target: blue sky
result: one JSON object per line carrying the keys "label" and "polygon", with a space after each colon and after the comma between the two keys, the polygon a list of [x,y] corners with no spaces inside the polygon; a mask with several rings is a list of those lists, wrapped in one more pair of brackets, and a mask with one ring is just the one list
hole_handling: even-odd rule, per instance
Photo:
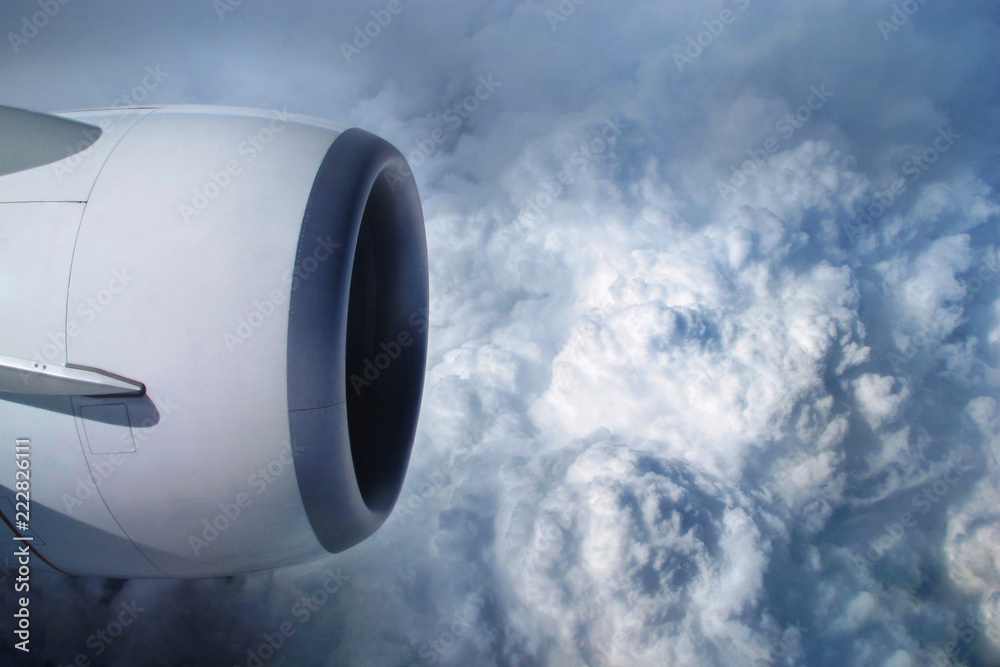
{"label": "blue sky", "polygon": [[[0,103],[45,111],[139,104],[224,104],[308,114],[367,129],[390,140],[408,157],[423,197],[431,267],[431,352],[413,463],[396,512],[370,541],[315,565],[243,577],[195,582],[59,580],[37,594],[39,646],[58,665],[82,654],[112,664],[252,664],[251,654],[285,621],[297,629],[265,665],[988,665],[1000,661],[1000,172],[998,168],[1000,8],[992,2],[632,2],[288,2],[218,0],[214,3],[68,2],[35,31],[26,26],[41,4],[9,1],[0,10]],[[99,658],[87,639],[134,600],[145,611]],[[335,594],[307,615],[298,601],[331,581]]]}

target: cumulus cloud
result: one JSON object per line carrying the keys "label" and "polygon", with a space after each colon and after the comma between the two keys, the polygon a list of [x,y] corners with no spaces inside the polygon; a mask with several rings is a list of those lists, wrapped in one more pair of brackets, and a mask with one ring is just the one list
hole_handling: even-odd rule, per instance
{"label": "cumulus cloud", "polygon": [[[374,539],[317,565],[217,582],[54,582],[38,595],[52,628],[46,651],[66,662],[127,598],[146,599],[148,620],[108,652],[120,664],[157,664],[148,647],[200,664],[239,663],[334,571],[343,584],[268,664],[448,665],[594,665],[993,664],[1000,656],[997,490],[1000,486],[1000,260],[996,65],[1000,26],[990,3],[829,3],[788,7],[729,0],[715,3],[412,3],[349,61],[340,48],[381,4],[273,6],[244,2],[220,19],[212,8],[106,3],[115,21],[72,3],[17,54],[6,53],[0,87],[7,103],[49,110],[106,105],[133,87],[144,66],[159,63],[170,73],[149,102],[221,103],[280,108],[351,122],[386,136],[408,154],[424,200],[432,273],[431,348],[422,416],[407,484],[393,516]],[[1,9],[2,26],[18,26],[26,5]],[[894,19],[895,5],[918,8]],[[475,96],[486,76],[494,89]]]}
{"label": "cumulus cloud", "polygon": [[777,635],[777,625],[760,603],[769,548],[752,518],[756,511],[746,497],[684,462],[666,459],[647,449],[609,441],[607,431],[579,442],[557,456],[561,464],[533,461],[522,469],[512,470],[498,517],[497,549],[502,562],[501,571],[511,588],[510,619],[515,629],[526,636],[543,634],[557,641],[550,647],[536,643],[545,664],[648,664],[710,662],[733,664],[750,657],[764,658]]}

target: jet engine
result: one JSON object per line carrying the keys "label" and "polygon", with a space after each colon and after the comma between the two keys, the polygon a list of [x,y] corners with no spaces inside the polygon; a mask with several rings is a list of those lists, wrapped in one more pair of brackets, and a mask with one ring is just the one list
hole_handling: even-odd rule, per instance
{"label": "jet engine", "polygon": [[202,577],[227,575],[300,563],[351,547],[372,534],[390,514],[402,486],[416,429],[426,363],[428,287],[427,252],[419,195],[406,161],[393,146],[372,134],[286,113],[204,106],[176,106],[138,109],[99,109],[50,115],[0,106],[0,516],[37,563],[71,574],[116,577]]}

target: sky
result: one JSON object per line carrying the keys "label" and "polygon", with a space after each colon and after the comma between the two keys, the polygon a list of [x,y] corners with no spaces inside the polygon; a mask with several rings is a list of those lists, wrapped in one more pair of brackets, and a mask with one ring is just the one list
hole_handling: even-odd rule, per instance
{"label": "sky", "polygon": [[[609,2],[603,0],[298,2],[9,1],[0,8],[0,104],[44,111],[156,104],[221,104],[306,114],[371,131],[395,144],[409,159],[424,206],[431,275],[430,353],[421,415],[408,477],[395,511],[379,533],[355,548],[309,565],[225,579],[182,581],[53,578],[34,592],[33,664],[181,665],[411,666],[450,665],[994,665],[1000,663],[1000,314],[1000,6],[991,1]],[[109,644],[93,637],[124,612],[137,620]],[[1,655],[26,665],[5,631]],[[301,602],[325,586],[330,593],[313,610]],[[0,586],[4,607],[14,603],[9,580]]]}

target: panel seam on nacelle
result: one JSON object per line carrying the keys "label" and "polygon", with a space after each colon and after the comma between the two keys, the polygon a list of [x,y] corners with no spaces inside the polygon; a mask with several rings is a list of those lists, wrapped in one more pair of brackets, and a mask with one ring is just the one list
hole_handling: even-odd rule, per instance
{"label": "panel seam on nacelle", "polygon": [[304,408],[289,409],[289,413],[298,412],[305,412],[317,410],[323,410],[344,405],[346,405],[347,401],[343,401],[327,405]]}
{"label": "panel seam on nacelle", "polygon": [[87,205],[96,185],[114,152],[125,138],[134,131],[137,126],[141,124],[149,114],[144,114],[123,132],[109,152],[105,155],[104,159],[93,180],[87,193],[87,201],[82,202],[84,207],[81,213],[70,259],[70,264],[67,281],[66,290],[65,329],[64,333],[66,342],[65,351],[67,364],[70,358],[69,315],[69,298],[71,291],[72,280],[77,248],[86,214]]}
{"label": "panel seam on nacelle", "polygon": [[90,459],[86,453],[85,448],[90,446],[83,444],[86,440],[86,433],[82,431],[84,427],[83,423],[82,408],[86,406],[80,403],[74,396],[72,400],[74,417],[74,423],[78,436],[77,441],[80,446],[82,455],[95,486],[97,494],[112,520],[142,557],[157,571],[163,574],[167,578],[172,578],[169,574],[159,567],[142,549],[122,526],[114,512],[110,507],[101,490],[100,486],[96,481]]}

